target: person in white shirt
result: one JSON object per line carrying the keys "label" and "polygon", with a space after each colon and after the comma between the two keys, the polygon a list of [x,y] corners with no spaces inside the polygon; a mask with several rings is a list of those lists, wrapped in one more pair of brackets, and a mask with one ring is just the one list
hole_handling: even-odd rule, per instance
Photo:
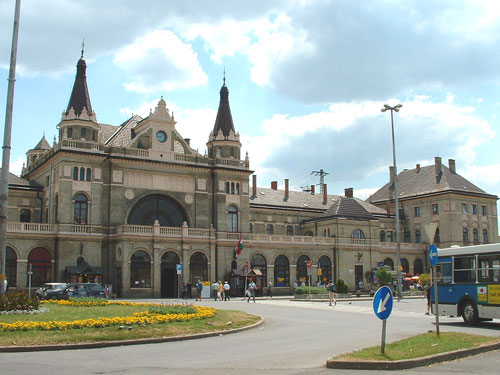
{"label": "person in white shirt", "polygon": [[230,299],[230,286],[227,281],[225,281],[223,286],[224,292],[224,299],[225,301],[229,301]]}
{"label": "person in white shirt", "polygon": [[248,297],[247,302],[249,302],[250,298],[253,298],[253,302],[255,303],[255,296],[256,284],[252,281],[254,280],[250,280],[249,284],[248,285]]}

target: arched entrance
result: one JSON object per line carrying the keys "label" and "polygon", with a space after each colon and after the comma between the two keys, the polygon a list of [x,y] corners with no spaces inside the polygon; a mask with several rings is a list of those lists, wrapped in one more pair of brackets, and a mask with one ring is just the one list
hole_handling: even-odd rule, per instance
{"label": "arched entrance", "polygon": [[296,269],[297,278],[299,285],[303,282],[307,285],[309,284],[309,279],[307,273],[307,261],[311,259],[309,257],[305,255],[301,255],[297,260]]}
{"label": "arched entrance", "polygon": [[318,267],[321,271],[321,275],[318,275],[318,280],[324,284],[325,285],[327,285],[330,280],[332,280],[332,272],[331,261],[329,257],[327,256],[321,256],[318,261]]}
{"label": "arched entrance", "polygon": [[[30,251],[28,258],[28,273],[30,270],[30,264],[32,268],[32,272],[31,287],[40,287],[45,283],[51,281],[51,256],[48,250],[42,247],[38,247]],[[29,285],[29,278],[27,281],[27,285]]]}
{"label": "arched entrance", "polygon": [[180,204],[174,200],[166,196],[157,194],[146,197],[142,199],[134,206],[129,215],[127,224],[138,225],[152,226],[157,219],[160,225],[160,226],[175,227],[181,227],[185,220],[189,226],[189,222],[184,210]]}
{"label": "arched entrance", "polygon": [[208,263],[207,258],[204,254],[200,252],[196,252],[191,256],[190,261],[189,267],[190,273],[190,281],[193,286],[199,281],[208,281]]}
{"label": "arched entrance", "polygon": [[260,270],[262,276],[258,277],[254,281],[257,286],[257,295],[262,296],[263,288],[267,286],[267,264],[266,260],[264,256],[260,254],[256,254],[251,258],[250,265],[251,269],[256,270]]}
{"label": "arched entrance", "polygon": [[166,251],[168,252],[164,253],[161,259],[161,297],[166,298],[174,298],[178,296],[178,280],[179,278],[176,271],[176,264],[180,264],[179,256],[175,252],[171,251]]}

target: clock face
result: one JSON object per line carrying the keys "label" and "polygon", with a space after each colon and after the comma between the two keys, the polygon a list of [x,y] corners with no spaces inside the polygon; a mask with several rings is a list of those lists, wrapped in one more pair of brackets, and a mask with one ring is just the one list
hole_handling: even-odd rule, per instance
{"label": "clock face", "polygon": [[159,142],[164,143],[166,141],[167,137],[166,133],[163,131],[159,131],[156,133],[156,137]]}

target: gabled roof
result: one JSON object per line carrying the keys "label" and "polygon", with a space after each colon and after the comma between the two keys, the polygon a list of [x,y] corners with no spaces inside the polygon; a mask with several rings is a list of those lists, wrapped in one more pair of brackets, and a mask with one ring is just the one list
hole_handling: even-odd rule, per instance
{"label": "gabled roof", "polygon": [[[451,171],[451,170],[443,164],[436,175],[436,167],[432,165],[409,170],[405,170],[398,174],[397,182],[398,186],[399,199],[409,198],[433,194],[449,192],[456,192],[465,194],[484,195],[494,198],[495,196],[487,193],[460,175]],[[389,192],[392,184],[389,182],[367,199],[368,202],[377,203],[386,201],[394,194]]]}
{"label": "gabled roof", "polygon": [[231,130],[236,134],[231,113],[228,96],[229,96],[229,92],[227,87],[225,83],[225,77],[224,82],[221,88],[220,93],[220,102],[216,119],[213,131],[214,136],[218,136],[217,135],[220,129],[226,138]]}
{"label": "gabled roof", "polygon": [[335,200],[333,204],[326,212],[321,215],[322,218],[331,217],[344,217],[368,220],[372,219],[373,215],[366,210],[364,206],[360,204],[359,199],[353,198],[349,198],[341,196],[338,196]]}
{"label": "gabled roof", "polygon": [[41,140],[39,142],[35,147],[34,150],[47,150],[51,148],[50,144],[48,142],[45,137],[44,135]]}
{"label": "gabled roof", "polygon": [[[21,178],[9,172],[9,188],[25,189],[32,190],[43,190],[43,187],[37,183],[33,181],[29,181]],[[0,174],[2,169],[3,168],[0,168]]]}

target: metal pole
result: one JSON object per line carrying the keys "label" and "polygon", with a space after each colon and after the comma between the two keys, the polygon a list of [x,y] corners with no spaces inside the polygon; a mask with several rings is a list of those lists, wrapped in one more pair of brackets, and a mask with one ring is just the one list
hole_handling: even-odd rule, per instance
{"label": "metal pole", "polygon": [[[0,250],[2,254],[1,261],[1,269],[0,273],[5,277],[6,267],[6,244],[7,226],[8,204],[8,189],[10,160],[11,138],[12,121],[16,63],[18,38],[20,11],[20,0],[16,0],[15,9],[11,54],[9,75],[8,82],[8,88],[6,110],[2,161],[0,199]],[[3,285],[0,291],[0,294],[3,290]]]}
{"label": "metal pole", "polygon": [[381,348],[381,354],[385,354],[385,350],[386,332],[386,320],[383,320],[382,323],[382,331]]}
{"label": "metal pole", "polygon": [[440,335],[439,328],[439,321],[438,294],[437,272],[437,267],[433,265],[433,281],[434,287],[435,307],[435,311],[436,329],[436,333],[438,337]]}
{"label": "metal pole", "polygon": [[396,226],[397,257],[397,276],[398,280],[397,284],[398,292],[398,301],[400,301],[402,297],[401,260],[400,237],[400,227],[399,214],[398,191],[397,180],[398,176],[396,163],[395,140],[394,132],[393,113],[393,109],[391,109],[391,124],[392,136],[393,158],[393,164],[395,177],[394,178],[394,188],[395,204]]}
{"label": "metal pole", "polygon": [[29,264],[28,279],[29,284],[28,288],[28,292],[29,298],[31,298],[31,294],[32,276],[33,272],[32,271],[32,263]]}

